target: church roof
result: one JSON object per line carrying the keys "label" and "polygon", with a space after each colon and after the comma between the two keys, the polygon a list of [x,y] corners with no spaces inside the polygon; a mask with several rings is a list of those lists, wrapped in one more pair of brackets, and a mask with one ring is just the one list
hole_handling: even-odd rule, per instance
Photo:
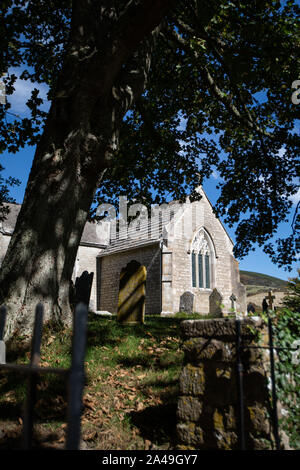
{"label": "church roof", "polygon": [[[101,248],[105,248],[98,256],[106,256],[117,252],[122,251],[145,247],[145,246],[160,242],[167,238],[171,227],[175,223],[180,219],[183,212],[177,211],[175,206],[176,200],[168,203],[164,212],[166,218],[161,220],[157,217],[155,221],[146,219],[146,221],[142,222],[139,231],[134,223],[129,225],[126,238],[119,237],[117,233],[115,238],[112,237],[112,233],[109,233],[109,227],[105,232],[105,227],[93,222],[86,222],[80,244],[84,246],[92,246]],[[5,203],[9,208],[9,213],[4,221],[0,223],[0,232],[8,235],[12,235],[21,206],[20,204]],[[231,243],[233,246],[233,242],[226,230],[220,219],[217,218]],[[213,209],[212,205],[202,187],[201,186],[200,190],[205,198]]]}
{"label": "church roof", "polygon": [[[157,243],[162,242],[170,236],[172,237],[172,230],[175,224],[180,221],[181,217],[185,214],[188,206],[194,202],[190,203],[188,198],[187,204],[183,204],[183,212],[181,209],[182,205],[177,201],[172,201],[166,204],[165,208],[161,209],[164,214],[163,219],[159,221],[159,218],[154,219],[154,223],[151,218],[141,223],[141,227],[138,231],[136,224],[137,223],[129,224],[127,236],[122,238],[118,238],[118,233],[116,233],[114,238],[111,237],[109,245],[97,256],[102,257],[107,256],[121,251],[125,251],[134,249]],[[233,246],[233,242],[220,219],[215,216],[217,221],[219,222],[230,242]],[[199,187],[199,190],[207,201],[213,211],[213,207],[202,187]]]}
{"label": "church roof", "polygon": [[172,207],[176,201],[169,203],[163,211],[165,215],[160,219],[159,215],[155,218],[150,218],[140,219],[140,226],[138,229],[135,221],[130,223],[129,224],[126,234],[127,235],[122,238],[117,231],[114,237],[111,236],[110,244],[97,256],[101,257],[122,251],[145,247],[154,244],[162,242],[167,235],[168,229],[172,219],[176,220],[176,211],[171,217]]}
{"label": "church roof", "polygon": [[[227,236],[233,246],[234,246],[234,243],[232,239],[224,225],[220,218],[216,216],[216,218],[220,224]],[[212,204],[207,195],[202,186],[201,185],[201,190],[207,201],[211,207],[212,211],[214,209]]]}
{"label": "church roof", "polygon": [[[80,244],[83,245],[90,245],[97,246],[101,247],[106,246],[105,240],[99,236],[99,230],[97,230],[97,224],[92,222],[87,222],[84,229]],[[21,206],[20,204],[8,203],[4,205],[9,207],[9,212],[6,217],[4,221],[0,222],[0,232],[7,235],[12,235]]]}
{"label": "church roof", "polygon": [[153,239],[149,238],[151,239],[141,238],[143,239],[135,239],[117,240],[113,242],[110,243],[103,251],[99,253],[98,257],[108,256],[109,255],[123,251],[134,250],[132,249],[141,248],[151,245],[160,243],[160,238]]}

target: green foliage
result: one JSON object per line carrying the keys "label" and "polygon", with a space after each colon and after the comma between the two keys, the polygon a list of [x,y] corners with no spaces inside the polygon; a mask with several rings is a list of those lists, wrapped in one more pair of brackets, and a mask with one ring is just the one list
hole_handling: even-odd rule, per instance
{"label": "green foliage", "polygon": [[[282,406],[282,415],[280,419],[279,428],[287,433],[290,442],[290,446],[294,449],[300,449],[300,423],[299,419],[300,413],[300,311],[297,312],[284,308],[268,314],[262,312],[259,314],[267,326],[269,315],[272,321],[274,340],[274,347],[283,348],[277,350],[275,365],[275,370],[276,390],[278,399]],[[259,346],[265,341],[262,334],[254,327],[248,326],[249,330],[253,335],[253,339]]]}
{"label": "green foliage", "polygon": [[[151,51],[151,66],[145,91],[126,112],[120,131],[120,138],[109,170],[105,175],[94,202],[115,202],[119,194],[127,194],[128,198],[144,203],[157,203],[169,198],[183,200],[189,192],[192,199],[198,197],[194,189],[216,169],[222,178],[220,185],[222,192],[215,208],[229,226],[238,223],[235,256],[246,256],[254,243],[259,243],[279,265],[287,265],[295,261],[297,253],[296,245],[300,219],[296,212],[291,235],[274,246],[270,240],[292,206],[290,197],[296,193],[298,188],[297,180],[300,170],[298,157],[300,140],[297,130],[299,107],[291,103],[291,84],[299,75],[299,46],[300,42],[299,7],[294,1],[283,2],[264,0],[255,3],[244,0],[238,2],[197,0],[193,2],[186,0],[174,4]],[[0,20],[0,35],[2,47],[0,58],[0,73],[6,73],[5,82],[8,97],[14,93],[17,78],[15,69],[22,67],[21,78],[49,85],[49,99],[54,98],[59,76],[66,88],[71,87],[72,70],[63,70],[64,59],[69,48],[77,47],[78,31],[72,33],[71,20],[73,9],[86,8],[82,3],[68,0],[7,0],[3,2]],[[36,89],[27,103],[30,118],[12,119],[9,103],[0,107],[0,151],[8,150],[14,152],[28,144],[38,143],[46,118]],[[96,35],[101,31],[107,31],[107,38],[112,37],[127,6],[132,3],[120,0],[106,4],[93,0],[89,3],[99,23],[83,24],[85,34],[80,41],[89,38],[81,47],[92,45],[99,51],[99,64],[102,59],[102,43],[98,44]],[[128,77],[137,75],[145,58],[143,51],[146,45],[142,40],[141,47],[122,63],[114,84],[116,90],[125,90],[133,84],[123,82],[123,72]],[[80,78],[83,87],[91,83],[87,75]]]}
{"label": "green foliage", "polygon": [[288,293],[285,297],[283,301],[283,303],[286,307],[294,312],[300,312],[300,269],[298,269],[298,277],[290,278],[288,284]]}
{"label": "green foliage", "polygon": [[[89,313],[87,348],[85,362],[86,379],[83,399],[84,407],[82,419],[82,438],[90,448],[105,450],[145,450],[144,439],[151,440],[156,449],[167,449],[174,442],[176,426],[176,409],[178,397],[178,378],[182,369],[183,352],[180,346],[180,319],[146,316],[146,323],[142,325],[120,325],[114,316],[99,316]],[[38,438],[45,442],[48,438],[51,443],[59,438],[57,431],[66,420],[66,389],[64,381],[60,378],[52,375],[45,375],[39,380],[35,410],[35,421],[38,425]],[[7,429],[16,424],[20,431],[18,420],[22,414],[22,405],[26,392],[26,382],[16,374],[0,374],[0,405],[1,417],[5,416],[6,420],[0,422],[1,429]],[[55,332],[46,324],[43,333],[41,355],[41,363],[42,367],[65,368],[70,367],[72,331],[68,329]],[[22,342],[19,337],[15,337],[14,346],[7,349],[9,362],[28,363],[30,355],[30,344]],[[1,434],[0,439],[0,448],[7,448],[9,442]],[[45,427],[52,433],[44,435]],[[59,440],[61,448],[63,438]]]}
{"label": "green foliage", "polygon": [[300,311],[296,312],[287,309],[283,309],[277,312],[274,318],[274,334],[276,342],[276,346],[284,348],[292,348],[296,349],[293,351],[287,349],[278,351],[278,357],[279,359],[276,363],[276,381],[278,398],[282,405],[283,409],[283,416],[280,423],[280,428],[286,431],[290,440],[291,447],[295,449],[300,449],[300,422],[299,418],[300,414],[300,346],[299,342],[300,336]]}
{"label": "green foliage", "polygon": [[183,312],[178,312],[175,314],[175,318],[181,319],[183,320],[188,319],[201,320],[205,319],[209,319],[213,318],[213,316],[208,314],[207,315],[195,312],[191,313]]}

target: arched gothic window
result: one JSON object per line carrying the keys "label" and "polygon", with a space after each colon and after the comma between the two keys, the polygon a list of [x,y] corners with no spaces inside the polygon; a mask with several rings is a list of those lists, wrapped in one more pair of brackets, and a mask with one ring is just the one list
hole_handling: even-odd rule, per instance
{"label": "arched gothic window", "polygon": [[204,229],[200,229],[193,239],[191,246],[191,253],[192,275],[192,286],[201,288],[206,289],[210,289],[212,284],[212,254],[213,256],[212,244],[207,234]]}

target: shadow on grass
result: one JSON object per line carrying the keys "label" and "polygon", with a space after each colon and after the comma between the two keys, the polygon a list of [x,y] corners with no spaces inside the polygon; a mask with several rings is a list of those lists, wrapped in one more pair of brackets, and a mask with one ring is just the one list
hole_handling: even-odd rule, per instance
{"label": "shadow on grass", "polygon": [[[67,401],[67,386],[63,379],[49,375],[38,381],[36,401],[34,408],[35,423],[45,422],[66,421]],[[0,401],[0,416],[2,421],[17,421],[23,416],[24,406],[27,395],[27,378],[21,375],[18,376],[11,374],[6,377],[6,382],[0,385],[0,393],[2,397],[9,392],[12,392],[12,396],[8,399],[4,397],[4,401]]]}
{"label": "shadow on grass", "polygon": [[110,317],[108,318],[94,315],[90,315],[88,327],[88,344],[92,346],[95,341],[97,345],[117,345],[119,336],[128,333],[132,334],[139,338],[145,338],[149,333],[156,338],[155,339],[160,340],[170,335],[174,335],[175,329],[179,331],[179,327],[182,319],[157,317],[153,316],[146,316],[145,323],[140,325],[123,325],[117,322],[115,316]]}
{"label": "shadow on grass", "polygon": [[[181,319],[171,318],[164,318],[152,316],[146,317],[145,324],[137,325],[123,325],[117,322],[115,316],[109,318],[97,316],[94,314],[90,314],[88,326],[87,347],[87,356],[95,346],[100,347],[104,346],[111,347],[119,346],[121,339],[127,336],[133,336],[139,339],[149,339],[149,334],[154,340],[159,342],[169,337],[180,336],[180,327]],[[146,366],[153,362],[142,357],[141,362],[135,358],[129,358],[127,364],[123,364],[130,366],[139,365]]]}
{"label": "shadow on grass", "polygon": [[6,402],[0,404],[0,412],[1,420],[4,421],[16,421],[22,416],[23,412],[23,404],[21,403],[12,403]]}
{"label": "shadow on grass", "polygon": [[124,367],[128,368],[132,368],[137,366],[141,366],[144,369],[154,368],[157,372],[160,371],[167,370],[171,368],[181,367],[182,363],[182,359],[181,356],[176,358],[165,359],[163,360],[158,357],[154,358],[144,353],[133,357],[120,358],[117,363]]}
{"label": "shadow on grass", "polygon": [[139,429],[141,437],[150,441],[157,446],[161,446],[166,445],[172,447],[175,445],[176,439],[176,403],[175,403],[162,404],[164,405],[151,406],[140,412],[131,412],[130,415],[132,423]]}

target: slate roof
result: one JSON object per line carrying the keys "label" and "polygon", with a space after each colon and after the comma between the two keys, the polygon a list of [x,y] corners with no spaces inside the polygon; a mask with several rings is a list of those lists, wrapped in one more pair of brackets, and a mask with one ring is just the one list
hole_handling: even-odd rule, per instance
{"label": "slate roof", "polygon": [[122,239],[117,238],[115,239],[111,239],[110,243],[105,250],[104,250],[97,256],[101,257],[109,255],[117,252],[130,250],[144,247],[149,245],[161,243],[168,235],[168,227],[176,221],[176,213],[173,214],[174,218],[170,218],[170,212],[172,212],[172,203],[169,203],[165,212],[166,219],[161,221],[157,218],[153,220],[149,219],[141,225],[141,229],[137,230],[135,226],[131,227],[129,225],[126,238]]}
{"label": "slate roof", "polygon": [[[83,245],[90,245],[102,247],[106,246],[107,244],[104,239],[99,237],[99,233],[97,233],[97,223],[87,222],[84,229],[80,244]],[[9,208],[9,213],[4,221],[0,222],[0,232],[1,232],[7,235],[12,235],[21,206],[20,204],[5,203]]]}
{"label": "slate roof", "polygon": [[124,240],[116,240],[111,242],[98,256],[101,257],[113,254],[121,251],[125,251],[143,247],[154,244],[158,244],[162,239],[158,237],[154,238],[145,238],[135,239],[127,238]]}
{"label": "slate roof", "polygon": [[[162,242],[167,235],[170,224],[176,223],[177,218],[181,218],[181,213],[173,213],[174,218],[169,217],[172,211],[172,206],[177,201],[173,201],[167,204],[167,208],[165,214],[169,214],[167,217],[168,223],[162,223],[157,220],[154,224],[151,221],[151,229],[149,230],[150,223],[143,226],[141,230],[137,232],[136,228],[128,229],[128,236],[124,239],[119,239],[109,240],[109,233],[106,234],[97,227],[97,223],[89,222],[86,223],[81,240],[80,245],[104,248],[98,256],[106,256],[121,251],[129,250],[145,246],[156,243]],[[5,203],[10,207],[10,212],[5,221],[0,222],[0,232],[7,234],[12,234],[21,205],[17,204]],[[226,230],[220,219],[217,219],[223,228],[229,239],[232,244],[233,242]],[[201,190],[211,207],[212,206],[207,196],[202,187]]]}
{"label": "slate roof", "polygon": [[[110,244],[97,256],[102,257],[118,252],[129,250],[145,246],[156,243],[161,242],[166,238],[168,238],[168,233],[172,225],[176,223],[182,216],[183,212],[181,211],[176,212],[176,207],[174,212],[173,210],[174,206],[179,201],[172,201],[167,204],[165,211],[166,219],[167,223],[159,223],[158,219],[155,223],[150,220],[138,233],[134,227],[132,230],[128,229],[128,236],[124,239],[119,239],[111,240]],[[233,242],[220,219],[216,218],[218,220],[225,232],[232,245],[233,245]],[[212,209],[213,207],[202,187],[201,188],[202,195],[206,198]],[[181,204],[177,204],[177,208],[179,208]],[[170,216],[173,211],[173,216]],[[138,234],[139,238],[136,238]]]}

